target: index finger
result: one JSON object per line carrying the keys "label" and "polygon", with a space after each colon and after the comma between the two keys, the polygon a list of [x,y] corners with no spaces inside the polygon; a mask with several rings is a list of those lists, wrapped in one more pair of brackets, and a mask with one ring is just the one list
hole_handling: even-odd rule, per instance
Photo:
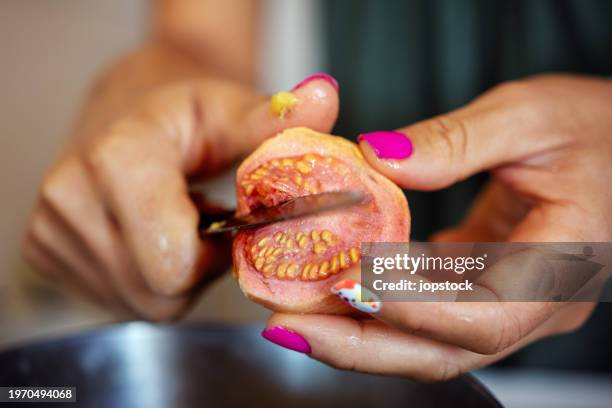
{"label": "index finger", "polygon": [[[337,93],[326,81],[314,81],[294,92],[301,101],[286,118],[274,118],[269,111],[269,100],[256,96],[244,88],[225,83],[204,81],[190,86],[178,86],[151,99],[146,105],[108,129],[106,135],[87,150],[88,164],[108,209],[115,219],[139,270],[154,291],[168,295],[183,293],[191,288],[201,279],[205,265],[208,272],[229,264],[229,251],[224,251],[211,241],[201,241],[198,232],[199,213],[189,197],[186,175],[198,172],[213,172],[219,170],[238,158],[247,149],[286,126],[302,124],[331,128],[337,112]],[[318,99],[312,100],[312,94],[318,95]]]}
{"label": "index finger", "polygon": [[572,299],[581,302],[595,299],[597,286],[606,281],[597,277],[590,268],[575,262],[547,262],[547,252],[541,252],[535,247],[503,257],[474,281],[472,291],[458,292],[457,302],[447,301],[455,297],[427,297],[427,302],[406,300],[402,302],[381,301],[377,296],[358,283],[359,277],[354,273],[347,279],[334,286],[332,291],[353,307],[401,330],[459,346],[479,353],[490,354],[500,352],[519,341],[542,324]]}

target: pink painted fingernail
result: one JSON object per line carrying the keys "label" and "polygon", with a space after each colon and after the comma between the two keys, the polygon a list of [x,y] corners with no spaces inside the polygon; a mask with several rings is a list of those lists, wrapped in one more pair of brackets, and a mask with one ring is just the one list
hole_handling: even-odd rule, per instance
{"label": "pink painted fingernail", "polygon": [[359,135],[358,142],[365,141],[372,147],[378,157],[382,159],[405,159],[411,156],[413,152],[413,146],[412,142],[408,136],[402,133],[394,131],[376,131]]}
{"label": "pink painted fingernail", "polygon": [[299,334],[284,327],[280,326],[274,326],[276,327],[267,328],[261,333],[262,337],[276,344],[286,348],[292,350],[302,353],[309,354],[311,353],[311,347],[307,340]]}
{"label": "pink painted fingernail", "polygon": [[324,80],[331,84],[338,93],[339,87],[338,83],[336,79],[330,75],[325,73],[317,73],[307,77],[293,87],[291,91],[294,91],[304,86],[310,82],[314,80]]}
{"label": "pink painted fingernail", "polygon": [[378,313],[381,309],[382,304],[377,296],[359,283],[353,280],[346,279],[337,283],[331,288],[331,292],[341,298],[346,303],[358,310],[367,313]]}

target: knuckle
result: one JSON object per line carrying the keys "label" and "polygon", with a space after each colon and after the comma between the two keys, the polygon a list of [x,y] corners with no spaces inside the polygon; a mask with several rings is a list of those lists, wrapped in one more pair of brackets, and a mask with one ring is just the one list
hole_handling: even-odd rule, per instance
{"label": "knuckle", "polygon": [[467,143],[467,132],[462,120],[449,116],[442,116],[435,119],[435,124],[437,132],[441,137],[441,138],[447,145],[449,157],[451,159],[464,159]]}
{"label": "knuckle", "polygon": [[55,207],[65,199],[66,193],[66,179],[64,175],[64,169],[62,163],[59,166],[51,170],[44,178],[39,188],[39,198],[42,203],[50,205],[51,207]]}
{"label": "knuckle", "polygon": [[122,152],[121,145],[121,137],[116,135],[109,135],[94,143],[89,150],[86,157],[87,163],[92,171],[97,175],[103,175],[113,170],[116,165],[118,157],[121,157]]}
{"label": "knuckle", "polygon": [[508,81],[495,86],[491,90],[491,92],[494,92],[500,95],[505,99],[509,99],[513,101],[522,100],[530,100],[534,95],[533,88],[529,82],[524,80],[516,80],[512,81]]}
{"label": "knuckle", "polygon": [[47,172],[39,187],[38,196],[40,207],[60,214],[69,208],[68,202],[83,193],[83,187],[89,181],[84,177],[81,157],[75,154],[71,154],[61,159],[52,169]]}
{"label": "knuckle", "polygon": [[[358,364],[363,361],[357,357],[361,353],[357,352],[335,352],[325,356],[324,361],[327,364],[338,369],[348,371],[369,371],[367,367],[362,364]],[[366,340],[368,328],[366,321],[359,320],[355,322],[356,324],[355,333],[352,335],[353,339],[359,339],[357,344],[351,345],[358,351],[360,347]]]}
{"label": "knuckle", "polygon": [[447,154],[447,159],[446,163],[453,163],[460,164],[465,162],[468,151],[469,133],[468,127],[464,120],[460,117],[452,115],[441,115],[431,120],[431,125],[433,133],[439,135],[439,140]]}
{"label": "knuckle", "polygon": [[549,122],[550,110],[546,107],[550,105],[547,94],[538,84],[532,80],[515,80],[498,85],[492,90],[503,104],[507,117],[521,124],[525,127],[543,131],[542,126]]}
{"label": "knuckle", "polygon": [[166,137],[157,137],[162,134],[160,126],[153,126],[151,132],[146,131],[151,124],[142,125],[140,120],[129,119],[116,124],[102,137],[91,144],[84,155],[84,161],[87,169],[94,179],[104,184],[112,185],[127,178],[139,177],[150,178],[152,174],[147,174],[148,171],[157,171],[168,168],[180,170],[180,157],[177,153],[179,149],[174,144],[168,143],[170,139]]}
{"label": "knuckle", "polygon": [[483,341],[471,350],[481,354],[488,355],[493,355],[498,353],[502,351],[506,348],[505,345],[507,342],[506,338],[507,338],[506,332],[504,329],[505,325],[501,325],[501,331],[493,331],[486,333]]}
{"label": "knuckle", "polygon": [[444,382],[452,379],[461,375],[463,371],[459,365],[454,361],[448,358],[443,358],[439,363],[434,365],[435,369],[432,371],[428,371],[423,373],[419,376],[419,380],[428,383],[440,382]]}
{"label": "knuckle", "polygon": [[340,370],[349,371],[354,371],[357,369],[356,364],[355,357],[351,355],[336,355],[329,358],[325,363],[332,367]]}
{"label": "knuckle", "polygon": [[391,323],[393,324],[401,330],[407,333],[418,333],[425,332],[429,329],[427,324],[430,317],[419,313],[407,313],[403,311],[394,316],[390,316],[393,320]]}
{"label": "knuckle", "polygon": [[502,323],[499,338],[496,346],[494,350],[497,353],[506,349],[514,344],[526,335],[526,331],[522,322],[522,320],[517,314],[506,308],[502,308],[505,317]]}
{"label": "knuckle", "polygon": [[480,330],[484,331],[479,337],[482,341],[472,350],[481,354],[490,355],[500,353],[515,343],[523,337],[523,330],[520,318],[506,308],[502,307],[495,308],[496,317],[490,321],[495,322],[490,326],[484,327]]}

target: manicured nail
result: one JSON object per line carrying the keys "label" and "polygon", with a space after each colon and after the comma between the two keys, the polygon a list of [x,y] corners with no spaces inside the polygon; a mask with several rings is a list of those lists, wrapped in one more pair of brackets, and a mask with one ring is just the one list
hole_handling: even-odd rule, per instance
{"label": "manicured nail", "polygon": [[412,142],[408,136],[402,133],[393,131],[376,131],[359,135],[358,141],[366,141],[372,148],[380,159],[407,159],[413,152],[413,146]]}
{"label": "manicured nail", "polygon": [[382,305],[378,297],[366,288],[362,287],[359,283],[353,280],[347,279],[337,283],[331,288],[331,292],[341,298],[345,302],[356,309],[366,313],[376,313],[380,311]]}
{"label": "manicured nail", "polygon": [[311,347],[307,340],[299,334],[284,327],[280,326],[275,326],[264,330],[261,334],[264,338],[276,344],[286,348],[292,350],[302,353],[309,354],[311,353]]}
{"label": "manicured nail", "polygon": [[304,86],[310,82],[314,80],[324,80],[331,84],[338,93],[339,87],[336,79],[330,75],[325,73],[317,73],[307,77],[300,82],[292,88],[292,92]]}

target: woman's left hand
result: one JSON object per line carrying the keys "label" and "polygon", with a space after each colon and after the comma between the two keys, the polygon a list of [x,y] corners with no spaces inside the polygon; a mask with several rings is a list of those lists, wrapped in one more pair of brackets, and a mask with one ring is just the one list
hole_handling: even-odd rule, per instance
{"label": "woman's left hand", "polygon": [[[592,77],[548,75],[503,84],[487,92],[463,108],[393,132],[374,132],[360,136],[360,148],[372,166],[404,188],[419,190],[441,189],[481,171],[490,171],[493,178],[461,226],[435,235],[436,240],[453,241],[575,242],[612,240],[612,219],[607,215],[612,207],[612,82]],[[400,375],[427,381],[443,380],[491,363],[540,338],[573,330],[586,321],[595,304],[588,302],[461,302],[455,303],[383,302],[378,313],[370,314],[371,319],[356,319],[344,316],[274,314],[268,323],[267,337],[282,338],[285,344],[335,367],[381,374]],[[348,277],[359,281],[359,271],[352,271]]]}

